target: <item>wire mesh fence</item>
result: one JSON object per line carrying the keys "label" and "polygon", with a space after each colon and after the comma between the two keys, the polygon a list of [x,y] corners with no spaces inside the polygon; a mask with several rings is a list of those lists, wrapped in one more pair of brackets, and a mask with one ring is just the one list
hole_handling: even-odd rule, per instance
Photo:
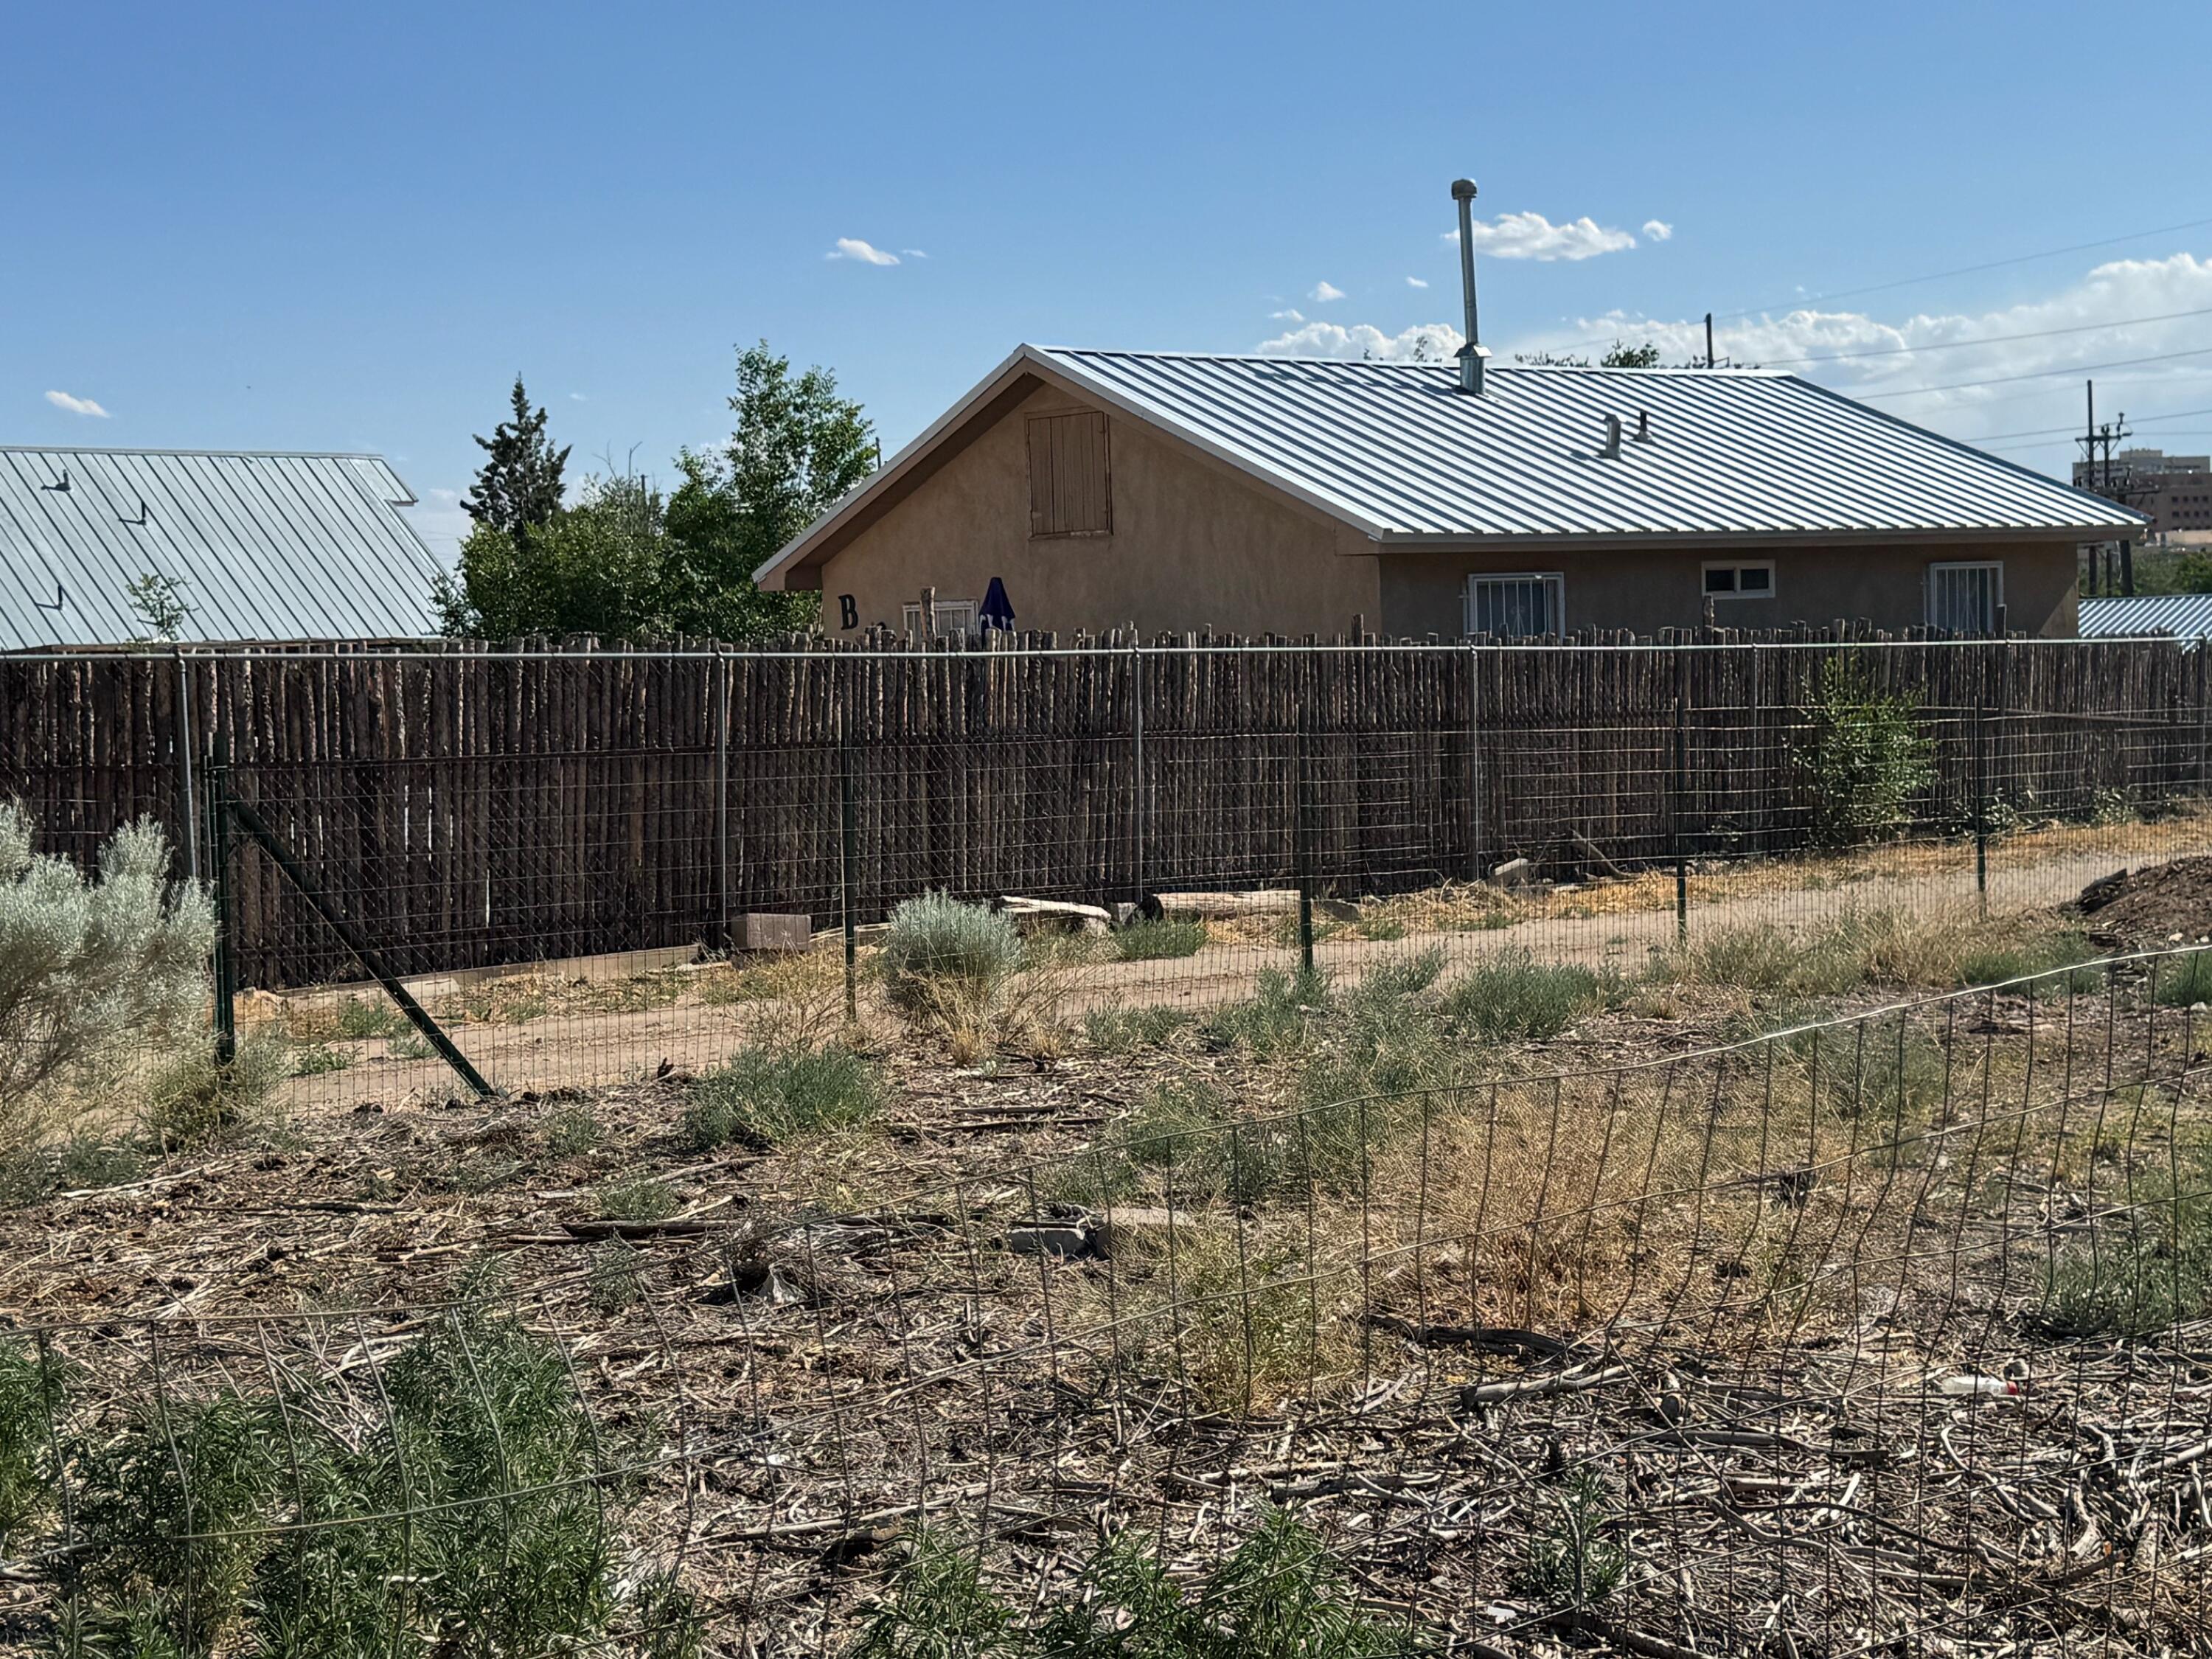
{"label": "wire mesh fence", "polygon": [[[0,1268],[13,1317],[0,1349],[0,1640],[92,1652],[1547,1653],[1565,1644],[1641,1654],[2197,1652],[2211,1644],[2212,1128],[2203,1091],[2203,954],[2152,951],[1666,1052],[1511,1047],[1559,1029],[1526,977],[1448,978],[1438,957],[1401,947],[1364,978],[1275,986],[1124,1056],[1115,1078],[1073,1093],[1042,1073],[910,1103],[906,1153],[863,1172],[842,1154],[724,1144],[677,1167],[660,1119],[611,1150],[558,1099],[490,1105],[410,1135],[325,1136],[84,1199]],[[433,1190],[394,1175],[428,1140],[440,1158],[521,1158],[526,1176]],[[996,1133],[1026,1116],[1060,1139],[1009,1155]]]}
{"label": "wire mesh fence", "polygon": [[[144,811],[168,826],[184,869],[221,882],[240,1030],[290,1046],[301,1101],[388,1103],[490,1084],[510,1091],[605,1086],[718,1060],[766,981],[752,943],[842,957],[854,1005],[873,999],[881,927],[898,904],[932,892],[1015,908],[1024,929],[1073,933],[1042,950],[1030,997],[1075,1016],[1127,1004],[1204,1008],[1248,994],[1261,973],[1317,969],[1351,977],[1407,940],[1438,945],[1454,968],[1516,951],[1626,973],[1749,925],[1826,932],[1875,912],[1951,912],[1990,927],[2069,902],[2101,877],[2203,852],[2208,809],[2206,653],[2166,640],[1506,647],[1139,647],[757,653],[365,653],[12,659],[0,666],[9,723],[0,787],[29,802],[46,843],[88,866],[112,828]],[[450,1065],[370,972],[363,946],[428,1010],[468,1062]],[[218,860],[206,799],[214,780],[269,840],[232,831]]]}

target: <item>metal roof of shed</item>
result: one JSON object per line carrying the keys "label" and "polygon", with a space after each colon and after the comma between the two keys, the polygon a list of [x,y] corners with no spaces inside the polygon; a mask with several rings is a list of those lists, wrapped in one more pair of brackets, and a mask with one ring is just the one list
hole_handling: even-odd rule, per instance
{"label": "metal roof of shed", "polygon": [[2079,600],[2079,634],[2083,637],[2134,637],[2160,632],[2192,640],[2212,634],[2212,594],[2187,594],[2085,597]]}
{"label": "metal roof of shed", "polygon": [[191,641],[421,638],[437,634],[429,589],[441,566],[399,509],[416,501],[382,458],[376,455],[0,447],[0,649],[126,643],[144,633],[125,593],[128,584],[150,574],[169,578],[191,611],[182,636]]}
{"label": "metal roof of shed", "polygon": [[[1779,371],[1487,366],[1483,395],[1462,393],[1455,366],[1023,346],[922,434],[762,568],[762,576],[808,561],[870,500],[884,494],[1025,374],[1058,382],[1169,433],[1390,545],[1619,542],[1893,539],[2068,536],[2086,539],[2133,532],[2147,520],[2124,507]],[[1625,428],[1619,458],[1602,455],[1607,414]]]}

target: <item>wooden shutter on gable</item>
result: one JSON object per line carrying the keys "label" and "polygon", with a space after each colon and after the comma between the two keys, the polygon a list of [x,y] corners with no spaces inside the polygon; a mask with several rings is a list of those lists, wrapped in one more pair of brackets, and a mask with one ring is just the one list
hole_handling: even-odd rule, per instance
{"label": "wooden shutter on gable", "polygon": [[1030,491],[1030,535],[1035,538],[1104,535],[1111,530],[1110,485],[1105,416],[1098,411],[1081,410],[1031,416],[1026,424]]}

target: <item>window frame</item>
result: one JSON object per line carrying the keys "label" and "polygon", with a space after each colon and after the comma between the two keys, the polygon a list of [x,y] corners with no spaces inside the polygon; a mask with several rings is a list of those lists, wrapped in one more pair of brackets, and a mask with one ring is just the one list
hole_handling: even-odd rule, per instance
{"label": "window frame", "polygon": [[[1775,599],[1777,592],[1777,576],[1776,560],[1768,559],[1705,561],[1700,567],[1700,599],[1725,600],[1761,600]],[[1767,574],[1767,586],[1762,591],[1744,591],[1741,585],[1741,572],[1749,569],[1762,569]],[[1710,574],[1717,570],[1730,572],[1734,584],[1729,589],[1716,591],[1709,586]]]}
{"label": "window frame", "polygon": [[1565,579],[1563,571],[1534,571],[1497,572],[1478,571],[1467,574],[1462,587],[1462,635],[1470,638],[1480,633],[1497,631],[1478,629],[1478,587],[1484,583],[1535,585],[1545,592],[1548,627],[1538,635],[1497,636],[1501,637],[1565,637],[1566,631],[1565,607]]}
{"label": "window frame", "polygon": [[[2004,608],[2004,561],[1999,560],[1932,561],[1927,565],[1923,580],[1923,623],[1931,629],[1939,628],[1948,633],[1986,636],[1992,635],[1996,628],[1997,613]],[[1970,570],[1991,572],[1987,588],[1988,615],[1976,629],[1961,629],[1939,619],[1936,614],[1943,577]]]}
{"label": "window frame", "polygon": [[[932,638],[968,637],[976,634],[980,601],[938,599],[932,603],[937,626]],[[902,623],[903,631],[909,635],[920,635],[921,607],[918,600],[902,603]],[[966,611],[966,626],[957,635],[946,626],[945,617],[947,611]]]}

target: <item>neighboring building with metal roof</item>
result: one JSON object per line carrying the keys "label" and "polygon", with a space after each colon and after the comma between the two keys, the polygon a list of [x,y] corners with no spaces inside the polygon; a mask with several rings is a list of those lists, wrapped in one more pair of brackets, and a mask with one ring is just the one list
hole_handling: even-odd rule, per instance
{"label": "neighboring building with metal roof", "polygon": [[2137,637],[2154,634],[2166,634],[2186,639],[2199,639],[2212,634],[2212,593],[2085,597],[2079,601],[2079,631],[2082,637]]}
{"label": "neighboring building with metal roof", "polygon": [[429,594],[441,567],[401,510],[416,501],[382,458],[374,455],[0,447],[0,650],[116,644],[148,638],[149,628],[131,599],[131,586],[154,577],[185,609],[176,637],[191,641],[413,639],[438,633]]}
{"label": "neighboring building with metal roof", "polygon": [[764,587],[822,590],[827,632],[915,625],[928,587],[940,630],[971,625],[996,578],[1019,628],[1065,631],[1115,627],[1334,635],[1354,628],[1415,636],[1693,626],[1711,610],[1724,626],[1867,620],[1879,626],[2072,634],[2077,544],[2141,531],[2142,515],[1783,373],[1492,365],[1470,388],[1452,365],[1083,350],[1023,346],[908,447],[760,569]]}

